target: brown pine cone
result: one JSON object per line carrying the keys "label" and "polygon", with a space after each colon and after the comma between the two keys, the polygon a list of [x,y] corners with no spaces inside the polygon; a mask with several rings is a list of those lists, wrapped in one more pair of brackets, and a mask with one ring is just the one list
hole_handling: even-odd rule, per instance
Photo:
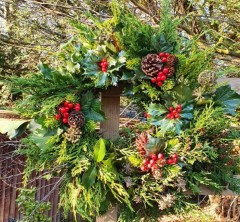
{"label": "brown pine cone", "polygon": [[169,67],[176,66],[178,63],[178,58],[174,55],[169,55],[167,58],[167,66],[171,66]]}
{"label": "brown pine cone", "polygon": [[172,67],[167,67],[169,71],[167,75],[167,77],[172,77],[174,75],[175,71],[176,70]]}
{"label": "brown pine cone", "polygon": [[157,74],[161,71],[163,67],[163,63],[159,55],[155,54],[149,54],[143,58],[142,61],[142,69],[145,74],[151,77],[157,76]]}
{"label": "brown pine cone", "polygon": [[148,137],[147,133],[142,133],[136,138],[135,145],[136,143],[136,147],[139,152],[139,153],[141,156],[145,156],[146,152],[145,146],[147,145],[148,141]]}
{"label": "brown pine cone", "polygon": [[83,113],[79,111],[72,111],[69,116],[68,121],[69,126],[71,127],[75,127],[80,128],[84,125],[85,121],[85,117]]}
{"label": "brown pine cone", "polygon": [[156,161],[156,165],[159,167],[162,167],[166,165],[166,160],[164,159],[159,159]]}
{"label": "brown pine cone", "polygon": [[159,169],[157,169],[153,171],[152,174],[155,179],[158,180],[162,178],[162,174],[163,174],[161,170]]}

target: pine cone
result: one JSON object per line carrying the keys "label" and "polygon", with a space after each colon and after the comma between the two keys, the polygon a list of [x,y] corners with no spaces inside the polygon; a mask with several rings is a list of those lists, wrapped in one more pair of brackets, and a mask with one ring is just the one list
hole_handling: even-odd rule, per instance
{"label": "pine cone", "polygon": [[175,71],[176,70],[172,67],[167,67],[169,71],[167,75],[167,77],[172,77],[174,75]]}
{"label": "pine cone", "polygon": [[159,159],[156,161],[156,165],[159,167],[162,167],[166,165],[166,160],[164,159]]}
{"label": "pine cone", "polygon": [[84,125],[85,121],[85,118],[83,113],[78,111],[72,111],[69,116],[68,121],[69,126],[80,128]]}
{"label": "pine cone", "polygon": [[142,69],[145,74],[151,77],[156,76],[161,71],[163,67],[163,63],[160,57],[156,54],[149,54],[143,58],[142,61]]}
{"label": "pine cone", "polygon": [[162,178],[162,174],[163,174],[161,170],[159,169],[157,169],[153,171],[152,174],[155,179],[158,180]]}
{"label": "pine cone", "polygon": [[70,142],[74,143],[78,142],[81,137],[82,131],[81,133],[80,129],[74,126],[72,126],[64,133],[64,137]]}
{"label": "pine cone", "polygon": [[178,58],[174,55],[169,55],[167,58],[167,66],[168,66],[172,67],[173,65],[173,67],[177,65],[178,63]]}
{"label": "pine cone", "polygon": [[136,147],[139,152],[141,156],[145,156],[146,152],[145,146],[147,145],[148,141],[148,134],[146,133],[141,133],[136,140],[135,145],[136,143]]}

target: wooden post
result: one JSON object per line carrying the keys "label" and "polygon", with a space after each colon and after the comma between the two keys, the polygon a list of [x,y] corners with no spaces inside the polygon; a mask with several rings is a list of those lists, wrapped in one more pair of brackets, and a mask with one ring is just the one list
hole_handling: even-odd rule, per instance
{"label": "wooden post", "polygon": [[[100,132],[103,136],[104,138],[111,139],[116,139],[119,135],[119,129],[120,109],[120,96],[122,89],[121,85],[118,87],[111,87],[107,90],[102,92],[101,95],[102,110],[105,114],[106,118],[106,121],[102,122],[100,126]],[[117,220],[118,210],[117,206],[116,206],[111,209],[104,215],[96,218],[96,222],[116,222]]]}

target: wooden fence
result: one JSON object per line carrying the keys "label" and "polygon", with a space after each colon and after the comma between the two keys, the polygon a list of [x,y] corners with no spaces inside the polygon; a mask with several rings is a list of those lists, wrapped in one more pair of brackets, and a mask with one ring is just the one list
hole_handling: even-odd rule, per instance
{"label": "wooden fence", "polygon": [[[13,222],[22,218],[18,209],[16,201],[18,193],[18,188],[22,188],[22,180],[25,158],[17,154],[13,151],[15,151],[19,141],[10,141],[2,135],[0,135],[0,222]],[[52,222],[61,222],[61,214],[57,211],[58,196],[59,190],[58,185],[59,177],[52,178],[48,182],[46,179],[42,179],[41,175],[32,174],[29,185],[30,188],[32,186],[37,188],[36,195],[36,199],[39,201],[49,201],[52,205],[51,209],[48,213],[48,216],[52,218]]]}

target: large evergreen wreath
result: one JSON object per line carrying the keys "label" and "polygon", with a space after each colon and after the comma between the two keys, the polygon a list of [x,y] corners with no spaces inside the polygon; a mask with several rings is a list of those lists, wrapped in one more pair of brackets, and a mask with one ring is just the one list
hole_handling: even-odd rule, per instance
{"label": "large evergreen wreath", "polygon": [[[112,1],[111,5],[113,17],[104,21],[89,16],[89,25],[73,24],[78,34],[62,47],[56,59],[60,59],[62,65],[54,68],[46,64],[39,64],[39,73],[31,73],[21,77],[10,77],[9,82],[15,92],[21,93],[22,98],[17,101],[15,109],[23,116],[34,120],[28,126],[30,133],[28,137],[22,140],[23,145],[18,152],[27,156],[27,160],[24,179],[26,184],[32,171],[41,171],[45,169],[52,169],[50,177],[59,172],[62,176],[60,198],[60,205],[66,213],[70,210],[91,221],[95,217],[105,212],[112,206],[119,202],[122,213],[129,209],[128,218],[134,218],[141,208],[144,212],[158,208],[161,212],[176,211],[188,205],[188,197],[185,193],[186,189],[198,194],[200,184],[206,185],[219,192],[227,186],[235,192],[239,192],[238,180],[232,176],[237,173],[239,158],[233,152],[233,142],[239,138],[239,131],[233,126],[235,111],[240,103],[240,96],[227,85],[216,85],[217,76],[211,69],[212,50],[201,51],[196,45],[195,39],[189,40],[178,35],[176,28],[178,21],[171,18],[169,5],[165,2],[162,11],[160,27],[156,28],[139,20],[123,7]],[[98,94],[110,86],[117,86],[121,81],[126,87],[124,93],[146,113],[147,121],[126,132],[118,139],[114,141],[103,139],[96,131],[97,122],[105,120]],[[123,213],[122,221],[128,221]]]}

